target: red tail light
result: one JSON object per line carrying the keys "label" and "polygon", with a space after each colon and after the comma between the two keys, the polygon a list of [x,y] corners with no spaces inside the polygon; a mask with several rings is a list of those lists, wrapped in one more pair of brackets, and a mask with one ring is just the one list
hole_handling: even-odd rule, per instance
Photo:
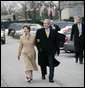
{"label": "red tail light", "polygon": [[64,34],[65,33],[71,29],[67,28],[68,29],[64,30]]}
{"label": "red tail light", "polygon": [[65,43],[68,39],[68,38],[66,35],[65,39]]}

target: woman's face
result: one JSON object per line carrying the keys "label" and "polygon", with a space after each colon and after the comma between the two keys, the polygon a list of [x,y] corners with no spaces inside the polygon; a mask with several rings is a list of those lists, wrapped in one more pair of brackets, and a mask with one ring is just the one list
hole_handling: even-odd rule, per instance
{"label": "woman's face", "polygon": [[25,34],[28,34],[29,33],[29,29],[28,31],[27,27],[26,28],[25,26],[23,30]]}

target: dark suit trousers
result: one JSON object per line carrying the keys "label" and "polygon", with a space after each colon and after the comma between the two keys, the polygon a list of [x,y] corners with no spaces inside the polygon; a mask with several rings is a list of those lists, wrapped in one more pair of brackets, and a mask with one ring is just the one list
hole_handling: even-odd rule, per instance
{"label": "dark suit trousers", "polygon": [[41,68],[41,72],[42,76],[45,76],[47,74],[47,70],[46,66],[40,66]]}
{"label": "dark suit trousers", "polygon": [[[54,76],[54,65],[52,56],[50,56],[48,57],[49,65],[49,79],[52,80]],[[47,70],[46,66],[41,66],[41,68],[42,76],[47,74]]]}
{"label": "dark suit trousers", "polygon": [[79,58],[80,63],[83,62],[83,41],[82,37],[79,37],[78,42],[75,43],[75,57],[77,61],[78,59]]}

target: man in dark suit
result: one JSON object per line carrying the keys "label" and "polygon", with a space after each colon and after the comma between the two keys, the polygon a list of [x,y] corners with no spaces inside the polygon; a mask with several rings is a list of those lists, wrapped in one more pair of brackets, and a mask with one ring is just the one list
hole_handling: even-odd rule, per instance
{"label": "man in dark suit", "polygon": [[59,44],[60,42],[59,47],[63,47],[65,42],[65,35],[58,32],[59,31],[61,30],[59,26],[54,24],[53,21],[54,20],[51,20],[50,27],[51,29],[55,30],[55,33],[56,31],[59,39]]}
{"label": "man in dark suit", "polygon": [[56,30],[51,30],[50,27],[50,21],[47,19],[45,19],[44,22],[44,28],[37,30],[36,37],[36,44],[38,51],[38,64],[40,65],[41,69],[42,79],[46,79],[45,76],[47,74],[47,70],[46,66],[49,66],[49,82],[53,83],[55,81],[53,80],[54,74],[54,67],[59,65],[61,63],[55,59],[56,50],[57,52],[58,56],[60,52],[59,48],[59,44],[57,34],[55,31]]}
{"label": "man in dark suit", "polygon": [[54,24],[53,21],[54,20],[51,20],[51,24],[50,25],[51,29],[55,29],[57,32],[61,30],[59,26]]}
{"label": "man in dark suit", "polygon": [[78,62],[78,58],[81,65],[83,61],[83,50],[84,46],[83,48],[84,44],[84,26],[81,22],[81,19],[78,15],[76,18],[77,23],[72,26],[71,36],[70,40],[72,41],[73,40],[73,36],[74,36],[74,40],[75,52],[76,64]]}

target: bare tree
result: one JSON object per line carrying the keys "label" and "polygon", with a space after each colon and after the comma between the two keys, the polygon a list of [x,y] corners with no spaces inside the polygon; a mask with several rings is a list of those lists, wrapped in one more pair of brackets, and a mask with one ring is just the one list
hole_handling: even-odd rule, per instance
{"label": "bare tree", "polygon": [[[38,9],[38,3],[37,5],[38,1],[22,1],[21,6],[22,6],[21,11],[22,9],[21,13],[22,12],[21,14],[23,14],[26,21],[28,18],[29,17],[30,17],[34,20],[32,21],[35,22],[36,12],[37,7]],[[32,16],[31,14],[32,11]]]}
{"label": "bare tree", "polygon": [[[37,13],[39,13],[40,9],[40,3],[41,1],[5,1],[1,1],[1,15],[2,15],[6,14],[5,15],[7,14],[11,15],[12,14],[16,15],[17,19],[20,18],[24,18],[26,21],[29,17],[30,18],[33,20],[34,23],[36,21]],[[47,9],[49,5],[50,3],[52,7],[53,6],[55,5],[55,6],[57,5],[53,4],[53,1],[42,1],[44,4],[46,7],[45,6],[46,9],[44,11],[44,18],[48,18],[47,11]]]}
{"label": "bare tree", "polygon": [[21,13],[24,17],[27,22],[27,17],[28,19],[27,14],[27,8],[28,10],[27,5],[27,1],[22,1],[20,4],[22,8],[21,9]]}
{"label": "bare tree", "polygon": [[4,1],[1,1],[1,15],[5,15],[8,14],[6,5]]}
{"label": "bare tree", "polygon": [[35,23],[36,19],[36,13],[38,9],[39,11],[39,1],[29,1],[30,5],[29,3],[30,9],[32,11],[32,15],[31,18],[33,19],[33,23]]}
{"label": "bare tree", "polygon": [[[58,13],[59,11],[59,17],[61,22],[61,13],[63,9],[64,9],[67,2],[68,1],[58,1],[58,5],[56,6]],[[62,2],[63,2],[63,3],[62,4]]]}
{"label": "bare tree", "polygon": [[[9,15],[17,13],[16,12],[18,7],[16,6],[18,6],[17,2],[15,1],[1,1],[1,15]],[[16,8],[16,7],[17,7],[17,8]]]}

